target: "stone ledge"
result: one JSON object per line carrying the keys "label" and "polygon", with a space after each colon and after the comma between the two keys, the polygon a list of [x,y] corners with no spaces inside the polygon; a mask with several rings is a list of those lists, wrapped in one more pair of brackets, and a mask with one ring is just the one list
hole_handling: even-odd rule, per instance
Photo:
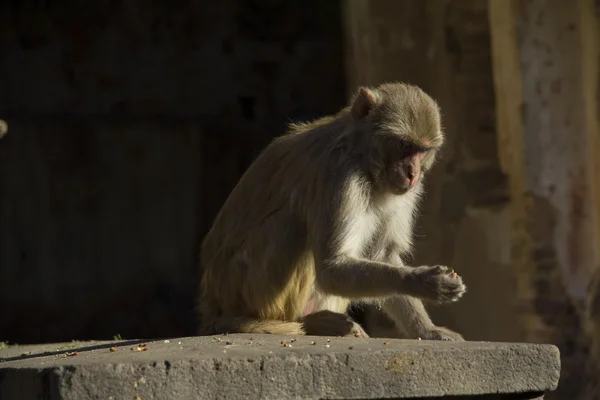
{"label": "stone ledge", "polygon": [[[243,399],[265,398],[272,399],[363,398],[427,398],[444,396],[464,398],[536,398],[557,387],[560,371],[559,350],[553,345],[476,342],[459,343],[382,339],[302,337],[292,342],[292,338],[272,335],[236,335],[196,337],[155,341],[81,342],[65,346],[45,345],[9,347],[0,351],[0,399],[133,399],[137,394],[142,400],[212,398]],[[138,351],[139,343],[146,343],[147,351]],[[117,345],[119,349],[110,352],[110,347]],[[292,347],[283,346],[282,339]]]}

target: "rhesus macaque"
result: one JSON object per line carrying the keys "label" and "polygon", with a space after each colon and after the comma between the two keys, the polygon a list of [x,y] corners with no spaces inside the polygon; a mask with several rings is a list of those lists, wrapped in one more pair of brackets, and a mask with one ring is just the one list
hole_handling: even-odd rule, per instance
{"label": "rhesus macaque", "polygon": [[435,101],[418,87],[400,83],[389,83],[373,88],[361,87],[353,97],[349,105],[338,113],[309,123],[292,124],[286,134],[275,139],[255,160],[229,196],[202,244],[201,263],[203,270],[200,302],[200,334],[231,333],[267,333],[292,335],[367,336],[363,329],[347,315],[350,302],[367,302],[381,307],[407,337],[440,340],[464,340],[459,333],[434,325],[425,309],[421,298],[441,303],[457,301],[467,291],[460,276],[445,266],[406,266],[401,257],[411,250],[413,225],[419,199],[423,191],[423,176],[431,167],[443,140],[439,108]]}

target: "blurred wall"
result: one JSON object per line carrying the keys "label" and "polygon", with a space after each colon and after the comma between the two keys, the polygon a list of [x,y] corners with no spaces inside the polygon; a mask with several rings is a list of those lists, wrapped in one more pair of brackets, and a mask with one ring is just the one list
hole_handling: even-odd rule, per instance
{"label": "blurred wall", "polygon": [[557,0],[491,0],[490,7],[492,46],[501,162],[510,179],[511,205],[511,255],[518,279],[515,296],[519,300],[518,323],[523,327],[525,340],[551,342],[561,349],[562,372],[555,398],[600,399],[600,363],[598,320],[600,315],[593,305],[599,299],[598,282],[600,270],[600,164],[596,153],[600,147],[598,87],[600,51],[599,4],[596,0],[576,0],[569,2]]}
{"label": "blurred wall", "polygon": [[0,142],[0,339],[20,343],[93,338],[174,336],[194,334],[194,301],[197,285],[196,262],[199,242],[231,188],[259,150],[291,119],[314,117],[338,110],[346,101],[339,2],[312,0],[302,2],[249,0],[148,2],[140,0],[84,2],[73,0],[48,2],[28,0],[0,3],[0,117],[9,123],[9,132]]}

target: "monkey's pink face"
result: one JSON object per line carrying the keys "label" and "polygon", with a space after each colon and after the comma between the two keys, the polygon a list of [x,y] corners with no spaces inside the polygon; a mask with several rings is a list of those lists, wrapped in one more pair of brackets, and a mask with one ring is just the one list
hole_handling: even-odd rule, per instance
{"label": "monkey's pink face", "polygon": [[393,193],[399,195],[403,194],[415,187],[421,178],[423,171],[422,167],[424,159],[432,149],[424,146],[405,141],[395,141],[387,143],[384,151],[386,154],[385,158],[384,173],[387,188]]}
{"label": "monkey's pink face", "polygon": [[425,153],[418,153],[413,155],[391,163],[386,167],[386,178],[388,186],[393,193],[398,194],[403,194],[415,187],[421,177],[421,163]]}

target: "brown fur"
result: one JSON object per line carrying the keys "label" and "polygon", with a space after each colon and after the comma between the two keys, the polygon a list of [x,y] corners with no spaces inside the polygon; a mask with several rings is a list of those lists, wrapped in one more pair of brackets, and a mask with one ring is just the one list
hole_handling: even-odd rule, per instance
{"label": "brown fur", "polygon": [[423,191],[422,176],[433,165],[436,152],[443,142],[438,105],[418,87],[394,82],[374,88],[359,88],[348,106],[337,114],[309,123],[293,124],[285,135],[275,139],[252,164],[229,196],[202,245],[201,258],[203,273],[199,306],[201,315],[200,334],[230,332],[333,335],[366,335],[360,326],[345,315],[351,300],[379,304],[397,325],[412,337],[452,340],[463,340],[458,334],[433,325],[418,297],[443,302],[458,300],[466,290],[461,278],[443,266],[407,267],[399,257],[412,248],[412,228],[419,198]]}

